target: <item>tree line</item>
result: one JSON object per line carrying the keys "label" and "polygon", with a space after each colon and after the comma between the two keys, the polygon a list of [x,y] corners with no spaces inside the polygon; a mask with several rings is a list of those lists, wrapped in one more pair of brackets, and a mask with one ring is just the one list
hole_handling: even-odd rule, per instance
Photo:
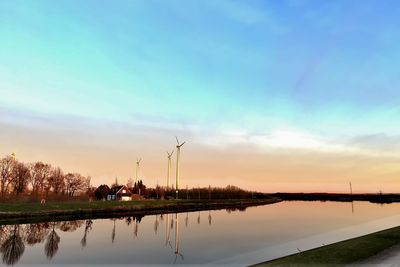
{"label": "tree line", "polygon": [[8,155],[0,159],[0,199],[3,200],[17,199],[23,196],[29,196],[35,199],[47,199],[48,197],[55,196],[73,197],[81,193],[86,193],[91,190],[91,176],[86,177],[78,173],[64,173],[60,167],[55,167],[47,163],[39,162],[28,163],[20,162],[12,155]]}

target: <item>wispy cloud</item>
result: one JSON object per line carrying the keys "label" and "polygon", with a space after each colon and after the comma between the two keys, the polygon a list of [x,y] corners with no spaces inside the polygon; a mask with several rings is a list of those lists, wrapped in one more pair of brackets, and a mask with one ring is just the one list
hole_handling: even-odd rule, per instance
{"label": "wispy cloud", "polygon": [[206,137],[198,136],[196,141],[209,146],[223,149],[232,148],[238,146],[249,146],[260,151],[269,152],[274,151],[275,153],[291,151],[296,152],[327,153],[347,155],[387,157],[400,157],[400,153],[397,153],[394,147],[398,147],[400,137],[394,136],[388,136],[384,134],[377,134],[364,136],[328,138],[300,131],[292,130],[275,130],[269,133],[263,134],[255,134],[242,130],[225,131],[219,134],[209,135]]}

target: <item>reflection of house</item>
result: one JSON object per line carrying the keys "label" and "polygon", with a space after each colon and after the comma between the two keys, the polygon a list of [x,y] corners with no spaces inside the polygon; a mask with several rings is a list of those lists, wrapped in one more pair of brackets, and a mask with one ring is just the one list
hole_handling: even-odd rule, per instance
{"label": "reflection of house", "polygon": [[128,201],[132,200],[132,193],[128,188],[128,187],[124,185],[119,185],[121,186],[116,186],[112,187],[110,191],[107,196],[107,200],[113,200]]}

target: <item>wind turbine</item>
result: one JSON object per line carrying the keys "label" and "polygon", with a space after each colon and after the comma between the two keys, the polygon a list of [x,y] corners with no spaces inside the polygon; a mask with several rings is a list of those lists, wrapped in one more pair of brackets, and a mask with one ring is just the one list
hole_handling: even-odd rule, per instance
{"label": "wind turbine", "polygon": [[180,143],[177,137],[176,138],[177,143],[176,147],[177,151],[177,156],[176,163],[177,161],[176,168],[176,199],[178,199],[179,187],[179,172],[180,154],[180,150],[181,148],[185,143],[186,142]]}
{"label": "wind turbine", "polygon": [[169,191],[170,181],[170,176],[171,162],[171,158],[173,154],[174,150],[173,152],[173,149],[171,153],[167,152],[168,158],[168,162],[167,177],[167,192]]}
{"label": "wind turbine", "polygon": [[136,182],[136,186],[138,186],[138,191],[140,196],[140,189],[138,183],[138,171],[140,167],[140,163],[142,159],[137,158],[136,165],[136,174],[135,178]]}

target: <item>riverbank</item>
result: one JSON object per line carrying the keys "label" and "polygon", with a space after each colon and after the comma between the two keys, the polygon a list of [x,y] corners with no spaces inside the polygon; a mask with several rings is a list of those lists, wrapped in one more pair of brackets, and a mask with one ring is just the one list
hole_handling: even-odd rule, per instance
{"label": "riverbank", "polygon": [[274,193],[268,195],[287,201],[337,201],[341,202],[362,201],[368,201],[372,203],[391,203],[400,202],[400,194],[385,194],[381,193],[375,194],[354,194],[332,193]]}
{"label": "riverbank", "polygon": [[50,202],[43,205],[37,203],[0,204],[0,224],[29,223],[47,221],[86,219],[121,217],[129,215],[144,215],[164,213],[186,212],[203,210],[224,209],[245,209],[246,207],[270,204],[276,203],[282,201],[276,198],[268,198],[264,199],[249,199],[227,200],[143,200],[122,202],[114,201],[75,202]]}
{"label": "riverbank", "polygon": [[347,240],[318,248],[302,252],[278,259],[254,265],[255,266],[269,267],[272,266],[325,266],[329,265],[336,266],[344,266],[350,264],[358,263],[386,250],[400,243],[400,227],[396,227],[374,233],[356,238]]}

